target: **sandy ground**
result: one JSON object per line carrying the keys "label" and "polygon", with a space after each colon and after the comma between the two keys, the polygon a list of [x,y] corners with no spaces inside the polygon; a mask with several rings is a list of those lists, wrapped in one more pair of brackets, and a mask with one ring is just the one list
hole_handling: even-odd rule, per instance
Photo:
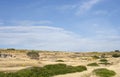
{"label": "sandy ground", "polygon": [[117,73],[115,77],[120,77],[120,63],[117,64],[110,67],[108,68],[112,70],[113,70]]}
{"label": "sandy ground", "polygon": [[31,66],[27,66],[23,67],[24,66],[20,67],[0,67],[0,71],[9,72],[15,72],[16,70],[20,70],[28,68],[32,67]]}
{"label": "sandy ground", "polygon": [[5,58],[7,59],[0,59],[0,71],[10,72],[17,71],[19,70],[28,68],[34,66],[40,66],[39,61],[34,60],[30,60],[18,59],[11,59]]}
{"label": "sandy ground", "polygon": [[[76,60],[71,61],[61,62],[48,61],[50,60],[46,61],[42,61],[38,60],[40,61],[35,60],[31,60],[21,59],[17,60],[19,59],[0,59],[0,71],[4,71],[8,72],[6,71],[10,72],[8,71],[12,72],[10,71],[15,71],[28,68],[34,66],[41,66],[39,67],[50,64],[63,63],[69,65],[75,66],[82,65],[86,66],[87,64],[95,62],[99,62],[97,60],[93,61],[86,61],[82,60],[84,61],[78,60],[74,61]],[[110,62],[113,62],[113,65],[107,66],[91,67],[90,66],[88,67],[87,65],[87,69],[89,70],[81,72],[73,73],[63,75],[53,76],[56,77],[97,77],[93,75],[92,72],[94,69],[101,68],[107,68],[111,70],[113,70],[118,74],[114,77],[120,77],[120,58],[116,58],[116,59],[114,58],[109,59]]]}

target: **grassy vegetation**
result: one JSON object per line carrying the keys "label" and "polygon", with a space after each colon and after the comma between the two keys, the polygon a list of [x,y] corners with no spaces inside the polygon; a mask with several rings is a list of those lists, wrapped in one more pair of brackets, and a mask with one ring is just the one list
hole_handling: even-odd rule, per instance
{"label": "grassy vegetation", "polygon": [[65,62],[62,60],[56,60],[56,62]]}
{"label": "grassy vegetation", "polygon": [[40,55],[39,54],[39,53],[35,51],[30,51],[32,52],[28,52],[27,55],[28,56],[32,59],[34,59],[38,60]]}
{"label": "grassy vegetation", "polygon": [[111,63],[98,63],[100,64],[107,65],[111,65]]}
{"label": "grassy vegetation", "polygon": [[116,58],[120,57],[120,54],[116,54],[118,53],[114,54],[113,53],[112,57]]}
{"label": "grassy vegetation", "polygon": [[101,68],[93,70],[93,74],[94,72],[97,76],[102,77],[113,77],[116,73],[114,71],[106,69],[107,68]]}
{"label": "grassy vegetation", "polygon": [[96,63],[89,63],[91,64],[87,64],[87,66],[100,66]]}
{"label": "grassy vegetation", "polygon": [[74,67],[72,66],[68,66],[65,64],[55,64],[53,65],[47,65],[43,67],[34,67],[27,69],[21,70],[17,72],[13,73],[6,73],[0,72],[0,77],[50,77],[56,75],[69,73],[80,72],[87,70],[88,69],[84,66],[78,66]]}
{"label": "grassy vegetation", "polygon": [[100,59],[100,62],[102,62],[98,64],[110,65],[112,63],[109,63],[107,59],[103,58],[105,59]]}
{"label": "grassy vegetation", "polygon": [[100,59],[100,62],[108,62],[108,60],[106,59]]}
{"label": "grassy vegetation", "polygon": [[95,56],[92,56],[93,59],[99,59],[99,56],[93,55]]}

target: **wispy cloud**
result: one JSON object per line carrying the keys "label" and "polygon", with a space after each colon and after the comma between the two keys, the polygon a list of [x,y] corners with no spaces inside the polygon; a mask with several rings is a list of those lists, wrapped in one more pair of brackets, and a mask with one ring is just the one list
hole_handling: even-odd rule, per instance
{"label": "wispy cloud", "polygon": [[[65,11],[69,11],[67,10],[71,11],[72,10],[73,11],[74,9],[75,13],[74,11],[75,15],[79,15],[78,16],[87,12],[92,9],[95,5],[99,3],[101,0],[84,0],[86,1],[75,3],[77,4],[66,5],[60,6],[62,7],[57,7],[57,9],[64,12]],[[101,13],[100,10],[99,13]],[[103,13],[103,12],[102,11],[102,13]]]}
{"label": "wispy cloud", "polygon": [[95,5],[101,1],[102,0],[87,0],[89,1],[85,1],[82,5],[80,5],[76,13],[76,15],[80,15],[90,10],[90,8],[91,10],[93,6],[94,8],[94,4]]}
{"label": "wispy cloud", "polygon": [[1,35],[0,40],[0,46],[3,45],[7,46],[8,45],[12,47],[13,45],[13,47],[17,46],[19,48],[37,49],[50,50],[72,50],[76,49],[77,45],[76,47],[77,39],[75,37],[74,33],[67,31],[61,28],[52,27],[46,26],[11,26],[3,27],[5,26],[1,27],[0,28],[0,37]]}
{"label": "wispy cloud", "polygon": [[[96,50],[100,51],[105,50],[110,50],[119,48],[119,45],[120,41],[116,39],[119,38],[120,38],[120,36],[116,34],[116,32],[109,30],[108,29],[108,33],[111,31],[112,33],[113,34],[106,34],[106,32],[101,33],[100,30],[95,37],[83,37],[83,35],[79,35],[73,32],[65,30],[65,29],[57,27],[43,26],[0,26],[0,46],[9,47],[22,48],[29,49],[33,49],[50,50],[55,50],[72,51],[92,51]],[[102,36],[96,36],[98,35],[104,35]],[[113,36],[114,34],[115,36],[115,37]],[[106,35],[107,38],[105,38]],[[107,35],[109,36],[108,38]]]}
{"label": "wispy cloud", "polygon": [[36,21],[32,20],[12,20],[8,22],[9,24],[14,25],[18,25],[22,26],[20,25],[24,26],[37,25],[45,25],[52,24],[52,22],[48,20],[40,20]]}

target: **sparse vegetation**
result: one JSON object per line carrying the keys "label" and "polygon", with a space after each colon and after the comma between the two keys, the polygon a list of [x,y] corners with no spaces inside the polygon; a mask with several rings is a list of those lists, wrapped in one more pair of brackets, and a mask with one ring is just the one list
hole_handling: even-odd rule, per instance
{"label": "sparse vegetation", "polygon": [[[12,55],[12,57],[9,57],[3,58],[3,56],[1,56],[0,61],[0,71],[4,71],[5,72],[0,72],[0,77],[55,77],[60,77],[56,75],[65,74],[66,77],[88,77],[93,76],[96,74],[91,74],[92,70],[102,67],[106,67],[108,69],[110,65],[111,71],[113,68],[117,75],[115,76],[119,76],[120,75],[119,72],[120,68],[118,66],[120,65],[120,61],[119,58],[117,58],[120,53],[117,51],[118,52],[113,51],[109,52],[97,52],[93,53],[89,52],[81,52],[77,53],[71,52],[64,52],[48,51],[30,50],[26,50],[18,49],[12,50],[7,50],[7,48],[5,49],[0,49],[1,54],[5,54]],[[37,53],[38,54],[35,54],[41,56],[39,58],[38,56],[35,58],[33,54],[33,53]],[[76,66],[79,65],[87,65],[88,69],[84,66]],[[76,72],[80,72],[86,70],[88,70],[82,73],[74,73]],[[54,64],[56,63],[66,63],[64,64]],[[73,73],[71,74],[66,74],[68,73]],[[100,56],[103,55],[103,57]],[[36,60],[39,59],[40,58],[40,60]],[[38,67],[41,66],[43,67]],[[101,67],[96,67],[99,66]],[[30,56],[31,54],[32,56]],[[105,58],[104,56],[105,54]],[[66,65],[67,64],[69,65]],[[27,68],[29,69],[26,69]],[[24,70],[21,70],[22,69]]]}
{"label": "sparse vegetation", "polygon": [[62,60],[56,60],[56,62],[65,62]]}
{"label": "sparse vegetation", "polygon": [[100,63],[101,62],[107,63],[109,61],[106,59],[100,59]]}
{"label": "sparse vegetation", "polygon": [[99,64],[110,65],[112,63],[109,63],[107,59],[100,59],[101,64],[100,62]]}
{"label": "sparse vegetation", "polygon": [[7,48],[7,50],[16,50],[13,48]]}
{"label": "sparse vegetation", "polygon": [[56,64],[52,65],[47,65],[43,67],[34,67],[27,69],[21,70],[17,72],[13,73],[2,73],[1,71],[0,76],[1,77],[50,77],[56,75],[69,73],[80,72],[87,70],[88,69],[84,66],[78,66],[74,67],[72,66],[68,66],[65,64]]}
{"label": "sparse vegetation", "polygon": [[105,58],[106,56],[105,55],[107,54],[103,54],[102,53],[101,58]]}
{"label": "sparse vegetation", "polygon": [[116,58],[120,57],[120,54],[116,54],[118,53],[114,54],[113,53],[112,57]]}
{"label": "sparse vegetation", "polygon": [[114,71],[106,69],[107,68],[101,68],[93,70],[93,74],[94,72],[97,76],[102,77],[113,77],[116,73]]}
{"label": "sparse vegetation", "polygon": [[120,52],[120,50],[115,50],[115,52]]}
{"label": "sparse vegetation", "polygon": [[93,55],[95,56],[92,56],[93,59],[99,59],[99,56]]}
{"label": "sparse vegetation", "polygon": [[27,55],[28,56],[32,59],[37,59],[38,61],[39,57],[39,53],[35,51],[30,51],[32,52],[28,52]]}
{"label": "sparse vegetation", "polygon": [[91,63],[86,66],[100,66],[96,63]]}

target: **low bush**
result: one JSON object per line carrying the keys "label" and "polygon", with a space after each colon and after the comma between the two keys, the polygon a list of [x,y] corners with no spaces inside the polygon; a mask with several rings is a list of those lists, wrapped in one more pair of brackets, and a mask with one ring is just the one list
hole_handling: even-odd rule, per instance
{"label": "low bush", "polygon": [[115,52],[120,52],[120,50],[115,50]]}
{"label": "low bush", "polygon": [[98,64],[110,65],[112,64],[107,62],[106,64],[106,62],[104,63],[100,63]]}
{"label": "low bush", "polygon": [[100,59],[100,62],[108,62],[108,60],[106,59]]}
{"label": "low bush", "polygon": [[40,55],[39,56],[39,52],[35,51],[30,51],[32,52],[28,52],[27,55],[29,57],[31,58],[29,59],[34,59],[38,60]]}
{"label": "low bush", "polygon": [[65,62],[62,60],[56,60],[56,62]]}
{"label": "low bush", "polygon": [[73,68],[77,71],[74,72],[81,72],[88,69],[84,66],[77,66]]}
{"label": "low bush", "polygon": [[120,57],[120,54],[113,54],[112,57],[116,58]]}
{"label": "low bush", "polygon": [[69,73],[80,72],[87,70],[88,69],[84,66],[76,66],[76,67],[65,65],[67,64],[52,64],[54,65],[50,64],[52,65],[47,65],[43,67],[34,67],[27,69],[21,70],[17,72],[13,73],[4,73],[0,72],[0,77],[50,77],[56,75]]}
{"label": "low bush", "polygon": [[97,76],[102,77],[113,77],[113,76],[117,74],[114,72],[114,71],[106,69],[107,68],[101,68],[93,70],[93,74],[94,72]]}
{"label": "low bush", "polygon": [[7,50],[16,50],[13,48],[7,48]]}
{"label": "low bush", "polygon": [[101,64],[100,62],[99,64],[110,65],[112,63],[109,63],[107,59],[100,59]]}
{"label": "low bush", "polygon": [[93,59],[99,59],[99,56],[93,55],[95,56],[92,56]]}
{"label": "low bush", "polygon": [[87,66],[100,66],[96,63],[89,63],[91,64],[87,64]]}
{"label": "low bush", "polygon": [[68,66],[65,64],[58,64],[54,65],[47,65],[43,67],[47,70],[51,70],[52,73],[55,73],[53,75],[63,74],[77,72],[81,72],[85,70],[86,70],[88,69],[84,66],[78,66],[74,67],[72,66]]}

